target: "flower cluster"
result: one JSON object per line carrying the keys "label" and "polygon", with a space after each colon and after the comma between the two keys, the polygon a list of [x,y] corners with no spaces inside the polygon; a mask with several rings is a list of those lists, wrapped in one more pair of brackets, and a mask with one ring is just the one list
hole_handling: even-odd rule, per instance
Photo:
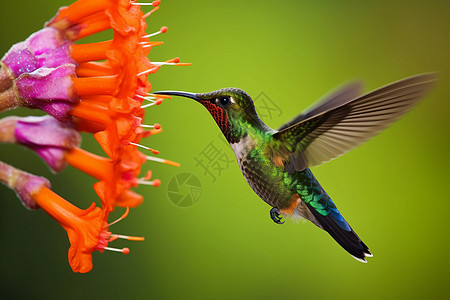
{"label": "flower cluster", "polygon": [[[158,155],[158,151],[140,144],[140,140],[160,131],[160,124],[148,125],[142,124],[146,107],[160,104],[167,97],[150,93],[151,89],[147,76],[155,72],[163,65],[184,65],[176,58],[163,62],[153,62],[147,57],[151,48],[163,43],[150,41],[151,37],[166,31],[166,26],[154,34],[146,34],[146,19],[159,8],[160,0],[149,3],[138,3],[128,0],[79,0],[69,6],[61,8],[55,17],[41,30],[33,34],[26,40],[13,46],[2,58],[0,64],[0,111],[21,107],[40,109],[49,114],[41,117],[8,117],[0,120],[0,142],[20,144],[36,152],[54,172],[59,172],[68,164],[92,176],[98,180],[93,186],[101,201],[101,208],[94,203],[86,210],[81,210],[52,191],[49,182],[44,178],[30,174],[0,162],[0,181],[15,190],[24,205],[29,209],[41,208],[61,224],[67,232],[71,246],[69,250],[69,262],[74,272],[89,272],[92,268],[92,251],[112,250],[128,254],[129,248],[117,249],[108,247],[108,243],[118,238],[140,241],[144,238],[117,235],[109,233],[108,215],[116,206],[127,207],[124,217],[128,214],[128,207],[135,207],[142,203],[143,197],[130,189],[141,184],[157,186],[161,183],[157,179],[150,181],[151,172],[139,179],[142,165],[149,159],[176,166],[177,163],[141,153],[139,147]],[[100,156],[80,149],[80,132],[92,133],[108,157]],[[74,43],[80,39],[111,28],[114,33],[113,39],[89,44]],[[151,5],[152,10],[144,14],[140,7]]]}

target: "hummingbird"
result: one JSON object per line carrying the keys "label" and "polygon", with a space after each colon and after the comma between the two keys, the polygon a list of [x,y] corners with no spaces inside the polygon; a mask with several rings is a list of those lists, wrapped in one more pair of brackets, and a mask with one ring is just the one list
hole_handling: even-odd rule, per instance
{"label": "hummingbird", "polygon": [[347,84],[324,97],[303,112],[275,130],[264,124],[258,116],[252,98],[244,91],[237,88],[225,88],[206,93],[195,93],[179,91],[165,91],[153,92],[157,94],[186,97],[197,101],[208,110],[234,151],[239,167],[246,180],[255,193],[271,207],[270,216],[275,223],[282,224],[284,218],[303,218],[329,233],[341,247],[359,261],[367,262],[365,258],[373,256],[366,245],[343,217],[330,197],[325,191],[313,174],[310,168],[339,157],[370,139],[397,120],[427,94],[435,80],[434,74],[420,74],[396,82],[362,95],[362,85],[359,81]]}

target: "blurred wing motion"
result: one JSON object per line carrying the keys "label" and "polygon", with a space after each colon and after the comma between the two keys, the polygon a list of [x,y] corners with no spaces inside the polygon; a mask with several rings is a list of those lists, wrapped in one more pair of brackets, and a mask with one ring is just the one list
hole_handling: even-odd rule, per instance
{"label": "blurred wing motion", "polygon": [[360,85],[352,84],[345,87],[340,91],[336,92],[284,125],[280,127],[278,132],[274,134],[275,140],[283,141],[290,155],[286,169],[290,173],[321,164],[340,156],[362,144],[389,126],[398,119],[427,94],[435,81],[435,74],[423,74],[404,79],[358,97],[354,96],[359,90]]}
{"label": "blurred wing motion", "polygon": [[311,117],[330,110],[337,107],[345,104],[361,95],[363,92],[363,86],[362,82],[352,82],[337,88],[329,94],[316,101],[316,102],[307,109],[297,116],[288,122],[280,126],[277,130],[280,131],[298,123]]}

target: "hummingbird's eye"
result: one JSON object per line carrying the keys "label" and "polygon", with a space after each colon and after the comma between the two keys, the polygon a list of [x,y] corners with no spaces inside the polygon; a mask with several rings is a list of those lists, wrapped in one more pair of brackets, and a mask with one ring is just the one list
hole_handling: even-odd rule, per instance
{"label": "hummingbird's eye", "polygon": [[230,97],[228,96],[222,96],[218,98],[218,103],[219,101],[220,105],[225,106],[229,104],[230,102]]}

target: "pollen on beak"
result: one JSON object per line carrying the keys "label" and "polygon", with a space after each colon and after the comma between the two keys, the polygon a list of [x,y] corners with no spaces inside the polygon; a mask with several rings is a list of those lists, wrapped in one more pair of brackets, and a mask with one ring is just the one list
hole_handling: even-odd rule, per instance
{"label": "pollen on beak", "polygon": [[203,100],[197,96],[199,94],[194,93],[179,91],[158,91],[156,92],[151,92],[154,94],[164,95],[175,96],[179,96],[193,99],[197,101]]}

